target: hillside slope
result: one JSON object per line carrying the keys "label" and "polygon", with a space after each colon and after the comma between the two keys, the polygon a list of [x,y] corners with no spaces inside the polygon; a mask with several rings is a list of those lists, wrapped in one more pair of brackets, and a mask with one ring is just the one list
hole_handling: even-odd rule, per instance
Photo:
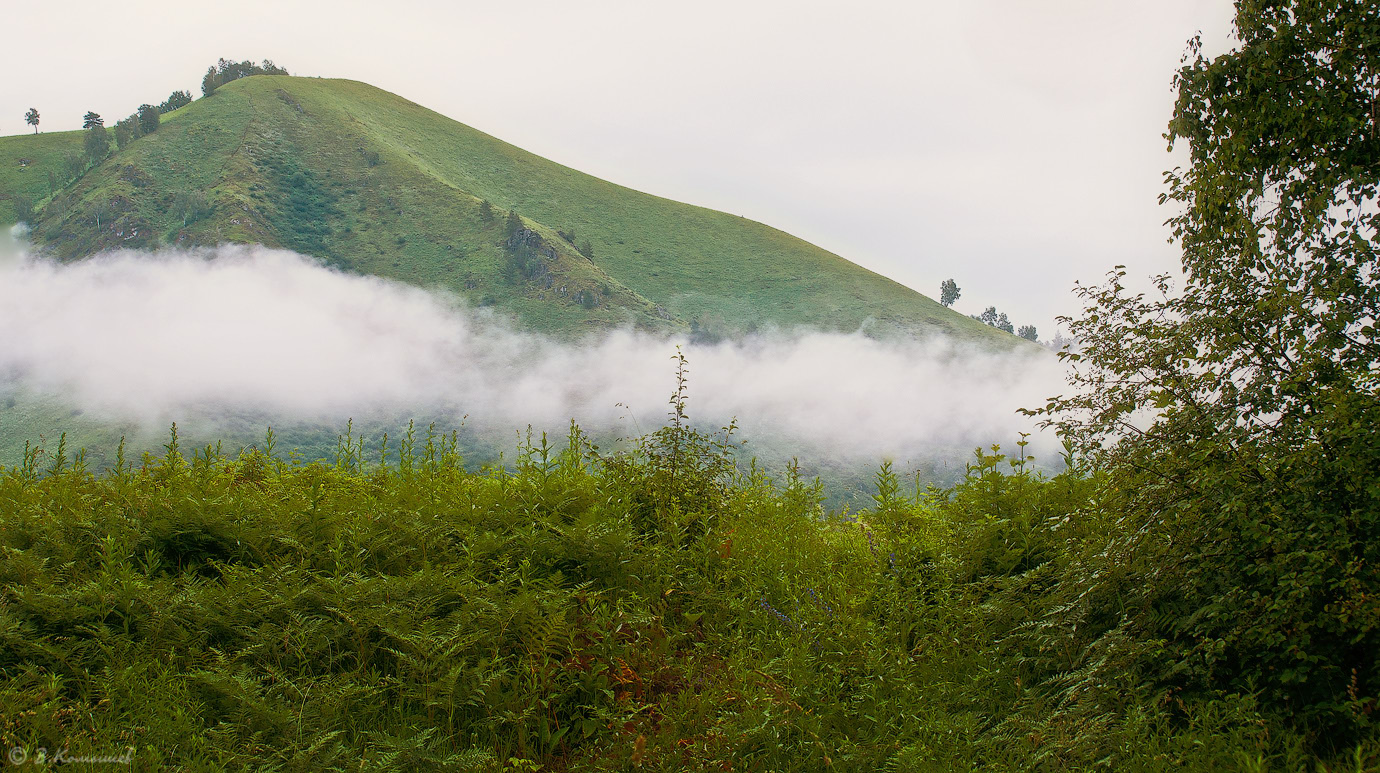
{"label": "hillside slope", "polygon": [[54,186],[59,184],[67,155],[82,153],[84,136],[78,131],[0,137],[0,227],[8,228],[16,222],[16,199],[22,198],[34,203],[42,202],[51,195]]}
{"label": "hillside slope", "polygon": [[[61,258],[76,258],[105,248],[245,242],[281,246],[318,256],[343,269],[452,289],[477,304],[504,307],[538,330],[569,335],[623,324],[734,335],[766,325],[851,330],[861,327],[917,335],[935,333],[1014,346],[1017,340],[939,305],[927,297],[793,236],[740,217],[640,193],[548,161],[382,90],[354,81],[258,75],[234,82],[164,118],[164,126],[107,160],[41,207],[34,220],[34,240]],[[0,165],[39,155],[38,142],[64,151],[81,145],[77,133],[0,138]],[[21,177],[30,193],[47,194],[32,182],[46,178],[40,169],[10,170],[0,177],[0,196],[14,189],[10,177]],[[520,227],[506,217],[511,208],[522,215]],[[575,245],[592,247],[590,258]]]}

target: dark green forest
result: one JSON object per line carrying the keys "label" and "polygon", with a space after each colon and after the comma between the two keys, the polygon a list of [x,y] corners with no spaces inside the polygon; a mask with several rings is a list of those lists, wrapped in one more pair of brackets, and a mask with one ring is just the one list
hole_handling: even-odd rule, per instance
{"label": "dark green forest", "polygon": [[694,381],[682,357],[665,424],[618,453],[597,448],[576,425],[560,442],[529,435],[509,465],[467,470],[455,436],[429,432],[374,444],[343,435],[333,460],[306,464],[265,442],[236,453],[180,447],[175,428],[164,451],[95,471],[65,445],[31,450],[20,465],[0,471],[0,744],[24,764],[128,752],[134,768],[297,770],[1117,770],[1380,771],[1380,383],[1376,321],[1380,300],[1380,17],[1370,2],[1239,1],[1234,50],[1209,57],[1194,40],[1174,81],[1177,98],[1166,138],[1188,161],[1167,174],[1164,199],[1183,265],[1142,292],[1122,266],[1078,292],[1083,311],[1064,320],[1080,347],[1065,351],[1069,390],[1028,411],[1064,440],[1062,473],[1035,471],[1024,445],[977,450],[962,481],[946,489],[914,484],[880,463],[868,509],[826,509],[822,486],[796,469],[763,470],[738,447],[732,426],[710,433],[692,424]]}

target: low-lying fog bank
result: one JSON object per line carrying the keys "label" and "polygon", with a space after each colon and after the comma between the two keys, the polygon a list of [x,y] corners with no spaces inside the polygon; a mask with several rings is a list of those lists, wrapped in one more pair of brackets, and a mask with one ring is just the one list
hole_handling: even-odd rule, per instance
{"label": "low-lying fog bank", "polygon": [[[335,271],[289,251],[233,246],[196,252],[115,252],[66,265],[27,255],[16,240],[0,259],[0,390],[62,402],[88,421],[105,421],[162,433],[172,421],[213,423],[220,418],[343,428],[347,417],[365,423],[410,415],[447,419],[499,447],[512,447],[513,430],[526,426],[561,433],[572,418],[593,433],[624,436],[650,431],[664,422],[674,384],[677,345],[689,360],[689,414],[698,425],[721,426],[736,418],[751,443],[831,464],[872,466],[882,458],[947,460],[960,467],[972,448],[1000,443],[1007,449],[1034,423],[1016,413],[1063,389],[1062,365],[1040,352],[997,353],[957,348],[946,341],[881,341],[857,334],[777,331],[711,346],[624,330],[575,344],[521,331],[503,317],[467,306],[451,294]],[[1053,437],[1035,437],[1034,453],[1052,462]]]}

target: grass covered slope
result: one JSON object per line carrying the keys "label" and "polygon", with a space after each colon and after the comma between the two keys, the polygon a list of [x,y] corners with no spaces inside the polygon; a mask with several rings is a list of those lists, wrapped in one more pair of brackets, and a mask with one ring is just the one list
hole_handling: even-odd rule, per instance
{"label": "grass covered slope", "polygon": [[[36,218],[35,239],[61,257],[76,258],[109,247],[244,242],[282,246],[322,257],[341,268],[426,285],[444,285],[478,304],[509,308],[538,330],[566,333],[630,323],[653,329],[701,329],[713,334],[739,334],[764,325],[852,330],[864,325],[913,334],[939,333],[1010,346],[1020,342],[943,307],[922,295],[790,235],[746,219],[633,191],[543,159],[387,92],[355,81],[258,75],[233,82],[167,117],[159,131],[141,138],[91,171],[45,206]],[[29,136],[0,140],[5,154],[28,153]],[[511,208],[523,217],[517,229],[505,219]],[[580,253],[587,241],[594,255]]]}
{"label": "grass covered slope", "polygon": [[747,219],[634,191],[549,161],[367,84],[350,81],[309,81],[303,88],[319,98],[332,100],[374,130],[372,134],[440,179],[556,227],[592,241],[598,263],[643,295],[659,302],[683,319],[700,319],[711,329],[724,325],[734,331],[757,322],[853,330],[871,318],[880,324],[915,329],[932,326],[957,335],[982,335],[967,317],[952,312],[920,294],[788,234]]}
{"label": "grass covered slope", "polygon": [[60,180],[68,154],[81,154],[83,147],[83,136],[81,132],[67,132],[31,134],[0,137],[0,227],[9,227],[17,221],[15,202],[22,197],[37,205],[51,195],[50,174]]}
{"label": "grass covered slope", "polygon": [[[446,286],[480,305],[500,305],[514,312],[536,329],[573,333],[629,323],[648,328],[666,327],[651,303],[623,287],[538,224],[527,222],[515,240],[499,210],[485,218],[479,199],[440,183],[382,148],[337,110],[305,105],[278,85],[245,79],[168,116],[158,132],[143,137],[92,170],[46,205],[34,224],[33,239],[62,258],[75,258],[110,248],[153,248],[166,244],[189,246],[233,242],[280,246],[321,257],[339,268],[418,284]],[[534,270],[513,270],[518,258],[527,258]]]}

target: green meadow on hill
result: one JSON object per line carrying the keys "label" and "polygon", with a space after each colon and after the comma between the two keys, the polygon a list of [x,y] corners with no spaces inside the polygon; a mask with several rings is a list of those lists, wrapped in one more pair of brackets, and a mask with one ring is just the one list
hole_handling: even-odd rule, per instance
{"label": "green meadow on hill", "polygon": [[83,134],[77,131],[0,137],[0,209],[0,227],[8,227],[14,224],[18,216],[16,204],[20,198],[32,204],[41,202],[52,194],[55,180],[64,170],[66,158],[69,154],[80,154],[83,147]]}
{"label": "green meadow on hill", "polygon": [[[239,79],[164,117],[161,128],[134,141],[49,198],[47,171],[81,148],[81,132],[0,137],[0,199],[26,195],[35,200],[32,239],[46,251],[68,260],[106,249],[251,243],[287,248],[319,257],[342,269],[452,290],[477,305],[498,306],[537,331],[568,336],[624,325],[717,336],[736,335],[766,326],[944,335],[999,346],[1025,345],[911,290],[788,234],[744,218],[640,193],[548,161],[385,91],[355,81],[264,75]],[[0,223],[13,220],[13,207],[0,206]]]}

